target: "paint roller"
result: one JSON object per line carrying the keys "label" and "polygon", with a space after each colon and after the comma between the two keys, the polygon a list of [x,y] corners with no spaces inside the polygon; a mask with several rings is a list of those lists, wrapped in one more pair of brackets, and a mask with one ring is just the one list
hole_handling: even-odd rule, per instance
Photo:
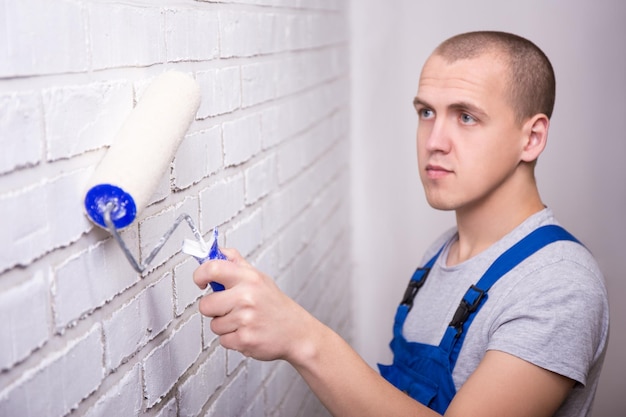
{"label": "paint roller", "polygon": [[213,249],[213,257],[224,257],[217,247],[217,230],[213,230],[212,244],[205,243],[199,231],[188,214],[181,214],[142,263],[137,262],[118,232],[131,224],[147,205],[164,173],[172,160],[178,147],[194,118],[200,104],[200,89],[198,83],[189,75],[175,71],[168,71],[155,78],[146,89],[143,95],[122,125],[112,144],[89,180],[84,201],[86,214],[95,224],[109,231],[121,247],[130,263],[137,272],[143,272],[179,225],[186,220],[197,241],[185,240],[182,251],[192,254],[202,263]]}

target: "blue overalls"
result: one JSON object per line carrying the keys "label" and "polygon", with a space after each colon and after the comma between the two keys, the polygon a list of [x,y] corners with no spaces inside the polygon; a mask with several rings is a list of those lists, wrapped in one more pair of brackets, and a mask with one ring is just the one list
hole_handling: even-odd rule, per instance
{"label": "blue overalls", "polygon": [[445,413],[456,392],[452,374],[467,331],[476,314],[487,299],[487,292],[497,280],[529,256],[546,245],[559,240],[567,240],[580,243],[577,239],[561,227],[554,225],[547,225],[536,229],[497,258],[475,285],[471,285],[461,301],[438,346],[406,341],[402,333],[403,326],[408,313],[413,305],[414,298],[428,276],[429,272],[443,248],[422,267],[417,269],[410,280],[402,301],[397,309],[393,329],[393,338],[390,344],[394,357],[392,365],[378,365],[381,375],[395,386],[416,400],[441,414]]}

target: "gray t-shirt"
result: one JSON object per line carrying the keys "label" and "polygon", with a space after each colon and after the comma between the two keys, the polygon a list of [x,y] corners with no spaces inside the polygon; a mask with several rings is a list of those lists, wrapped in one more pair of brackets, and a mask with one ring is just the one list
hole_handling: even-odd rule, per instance
{"label": "gray t-shirt", "polygon": [[[568,241],[559,241],[542,248],[500,279],[489,291],[488,298],[470,326],[453,372],[453,380],[458,390],[477,367],[487,350],[503,351],[578,382],[555,416],[589,416],[606,350],[609,320],[608,299],[602,273],[590,252],[580,244]],[[468,287],[476,283],[497,257],[536,228],[545,225],[557,223],[551,210],[547,208],[532,216],[502,239],[475,257],[454,266],[446,266],[449,245],[457,239],[456,229],[450,230],[439,238],[426,253],[422,264],[432,257],[442,245],[446,245],[417,296],[403,327],[404,337],[410,341],[437,345]]]}

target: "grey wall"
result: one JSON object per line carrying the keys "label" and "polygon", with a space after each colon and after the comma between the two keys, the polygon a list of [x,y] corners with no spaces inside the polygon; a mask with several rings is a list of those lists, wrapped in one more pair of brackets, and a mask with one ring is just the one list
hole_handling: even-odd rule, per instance
{"label": "grey wall", "polygon": [[353,206],[353,254],[355,285],[356,347],[371,365],[391,358],[388,348],[394,311],[407,281],[426,247],[433,238],[453,223],[452,214],[433,211],[425,202],[416,168],[415,136],[416,120],[411,102],[416,90],[421,65],[434,47],[442,40],[454,34],[470,30],[491,29],[515,32],[536,42],[550,57],[557,73],[557,101],[547,149],[538,165],[538,179],[544,202],[553,208],[562,223],[588,245],[597,257],[605,274],[610,295],[612,322],[609,350],[596,402],[594,417],[624,415],[626,408],[626,365],[621,356],[626,349],[626,305],[622,300],[626,294],[624,243],[626,224],[623,214],[626,206],[626,174],[622,165],[626,156],[626,24],[626,3],[619,0],[591,2],[562,0],[547,2],[536,0],[522,2],[474,1],[470,3],[399,0],[386,2],[363,0],[352,3],[351,22]]}

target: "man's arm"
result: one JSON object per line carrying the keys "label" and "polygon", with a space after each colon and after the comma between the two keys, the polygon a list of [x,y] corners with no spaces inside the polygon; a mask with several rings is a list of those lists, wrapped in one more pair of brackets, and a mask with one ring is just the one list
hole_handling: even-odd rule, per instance
{"label": "man's arm", "polygon": [[306,347],[288,361],[299,373],[319,399],[334,416],[374,417],[387,416],[438,416],[439,414],[428,408],[423,406],[385,380],[360,357],[340,336],[314,318],[316,323],[311,323],[309,329],[317,329],[309,333],[310,339],[306,341]]}
{"label": "man's arm", "polygon": [[[330,330],[312,346],[318,346],[308,350],[313,353],[303,357],[301,362],[291,363],[334,416],[434,416],[438,414],[418,403],[391,385],[372,369],[336,334]],[[516,357],[499,351],[488,351],[479,366],[455,396],[445,416],[482,417],[500,416],[521,417],[531,417],[552,416],[563,401],[574,384],[572,380],[534,365]]]}
{"label": "man's arm", "polygon": [[[260,360],[285,359],[298,371],[313,391],[334,416],[434,416],[438,414],[415,401],[395,388],[370,367],[341,337],[316,319],[283,293],[271,279],[248,264],[235,250],[223,249],[230,261],[210,261],[199,267],[194,274],[194,282],[203,289],[213,280],[222,283],[227,290],[204,296],[200,302],[200,313],[213,318],[211,328],[219,337],[223,346]],[[479,366],[457,394],[446,414],[450,416],[504,416],[522,417],[551,416],[562,402],[573,385],[573,381],[502,352],[488,351]]]}
{"label": "man's arm", "polygon": [[532,416],[552,416],[565,399],[569,392],[574,387],[574,381],[570,379],[542,368],[509,354],[500,351],[490,350],[485,355],[477,368],[468,379],[455,396],[446,413],[451,416],[509,416],[513,417]]}

